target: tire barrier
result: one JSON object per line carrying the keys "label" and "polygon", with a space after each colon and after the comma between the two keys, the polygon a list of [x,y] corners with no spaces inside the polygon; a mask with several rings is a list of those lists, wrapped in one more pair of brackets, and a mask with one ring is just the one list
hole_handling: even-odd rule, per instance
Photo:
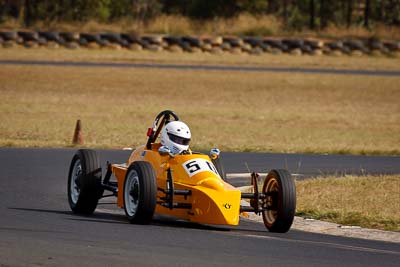
{"label": "tire barrier", "polygon": [[117,33],[113,32],[95,33],[84,33],[44,31],[0,31],[0,47],[7,48],[18,46],[23,46],[27,48],[45,47],[52,48],[64,47],[70,49],[76,49],[81,47],[96,49],[102,48],[119,49],[128,49],[134,51],[147,50],[157,52],[161,51],[180,52],[205,52],[215,54],[229,53],[234,54],[238,54],[245,53],[253,55],[260,55],[264,53],[276,54],[280,54],[284,53],[292,55],[331,55],[335,56],[344,55],[351,55],[355,56],[368,55],[376,55],[399,56],[400,52],[400,41],[386,40],[382,41],[374,38],[364,39],[324,40],[313,38],[293,38],[259,37],[217,36],[202,36],[198,37],[192,36],[146,35],[139,35],[135,33]]}

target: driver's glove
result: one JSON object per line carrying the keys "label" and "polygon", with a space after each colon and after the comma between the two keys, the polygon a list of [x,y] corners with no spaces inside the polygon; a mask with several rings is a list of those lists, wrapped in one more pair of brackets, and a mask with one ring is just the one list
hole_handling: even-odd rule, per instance
{"label": "driver's glove", "polygon": [[217,148],[213,148],[212,150],[211,148],[210,154],[212,159],[216,159],[218,158],[220,154],[220,150]]}

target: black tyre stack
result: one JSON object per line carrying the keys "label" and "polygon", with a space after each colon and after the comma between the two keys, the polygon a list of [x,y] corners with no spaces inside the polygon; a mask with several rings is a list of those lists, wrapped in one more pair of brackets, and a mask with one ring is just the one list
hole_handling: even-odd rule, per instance
{"label": "black tyre stack", "polygon": [[137,51],[146,50],[156,52],[164,51],[177,52],[201,52],[215,54],[222,54],[226,53],[237,54],[245,53],[254,55],[271,54],[280,54],[284,53],[292,55],[324,55],[339,56],[343,55],[356,56],[363,56],[367,55],[376,56],[399,56],[400,52],[400,41],[392,40],[380,40],[376,38],[364,38],[325,40],[313,38],[288,38],[247,36],[243,37],[235,36],[180,36],[149,34],[140,35],[136,33],[126,33],[108,32],[90,33],[86,32],[82,33],[47,31],[0,31],[0,46],[7,48],[14,47],[20,45],[29,48],[43,47],[54,48],[63,47],[71,49],[75,49],[81,47],[93,49],[103,48],[116,49],[129,49],[133,51]]}

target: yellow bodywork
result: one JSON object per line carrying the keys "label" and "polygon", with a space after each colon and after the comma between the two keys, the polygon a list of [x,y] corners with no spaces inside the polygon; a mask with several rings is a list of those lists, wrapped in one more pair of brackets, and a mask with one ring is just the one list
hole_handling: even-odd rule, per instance
{"label": "yellow bodywork", "polygon": [[[192,194],[188,196],[174,195],[174,202],[185,203],[191,203],[192,209],[181,209],[177,208],[171,209],[162,206],[158,204],[154,213],[171,216],[198,223],[213,224],[238,225],[239,221],[241,192],[229,184],[224,182],[218,174],[208,155],[194,153],[186,155],[176,155],[172,158],[169,156],[161,156],[158,150],[160,144],[152,144],[152,149],[146,149],[145,146],[140,147],[133,151],[127,163],[122,165],[116,164],[112,164],[112,171],[117,178],[118,186],[118,206],[123,208],[123,188],[127,169],[130,164],[135,161],[147,161],[152,165],[156,174],[158,188],[166,189],[167,179],[167,169],[171,168],[174,185],[174,189],[191,190]],[[157,197],[157,201],[162,202],[161,197],[165,196],[164,192],[158,190]]]}

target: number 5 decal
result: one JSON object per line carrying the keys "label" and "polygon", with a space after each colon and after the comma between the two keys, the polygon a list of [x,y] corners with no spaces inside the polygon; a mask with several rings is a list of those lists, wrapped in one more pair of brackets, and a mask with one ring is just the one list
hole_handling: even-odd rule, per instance
{"label": "number 5 decal", "polygon": [[218,172],[215,166],[209,161],[204,159],[198,158],[198,159],[186,161],[182,165],[189,176],[190,178],[198,173],[206,171],[215,173],[215,174],[219,176]]}
{"label": "number 5 decal", "polygon": [[196,172],[201,169],[199,165],[196,162],[196,160],[192,160],[194,161],[191,161],[185,164],[186,170],[191,174],[195,172]]}

